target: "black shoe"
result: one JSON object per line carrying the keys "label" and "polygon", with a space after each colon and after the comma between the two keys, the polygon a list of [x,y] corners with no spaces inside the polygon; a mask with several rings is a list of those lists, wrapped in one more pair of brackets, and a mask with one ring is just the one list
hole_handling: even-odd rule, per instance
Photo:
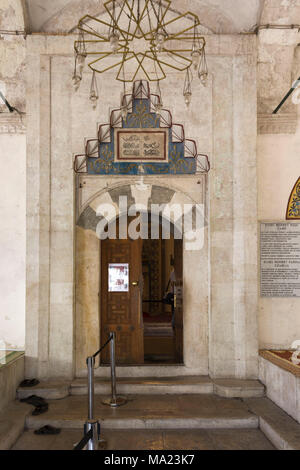
{"label": "black shoe", "polygon": [[48,411],[48,404],[42,404],[44,405],[35,406],[37,407],[33,410],[32,415],[35,416],[39,415]]}
{"label": "black shoe", "polygon": [[61,430],[60,428],[56,428],[49,425],[46,425],[41,428],[37,430],[34,431],[35,434],[40,435],[53,435],[58,434],[62,431]]}
{"label": "black shoe", "polygon": [[41,406],[47,404],[44,398],[34,395],[32,395],[19,401],[24,402],[30,404],[34,406]]}
{"label": "black shoe", "polygon": [[32,387],[38,385],[40,382],[36,379],[26,379],[22,381],[19,385],[19,387]]}

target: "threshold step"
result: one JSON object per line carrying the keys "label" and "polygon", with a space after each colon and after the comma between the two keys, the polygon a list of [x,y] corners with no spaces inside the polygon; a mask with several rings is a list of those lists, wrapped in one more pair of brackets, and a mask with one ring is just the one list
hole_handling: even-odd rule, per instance
{"label": "threshold step", "polygon": [[285,411],[280,408],[267,398],[251,398],[244,401],[248,405],[249,409],[259,417],[259,421],[260,429],[278,450],[300,450],[300,424],[286,413]]}
{"label": "threshold step", "polygon": [[[121,394],[196,394],[208,394],[213,392],[213,383],[209,377],[186,376],[184,377],[167,377],[159,378],[155,377],[135,378],[117,378],[117,392]],[[95,394],[100,395],[109,394],[111,390],[111,382],[109,378],[95,378]],[[87,395],[87,379],[76,379],[71,383],[70,390],[70,395]]]}
{"label": "threshold step", "polygon": [[[95,418],[99,420],[102,429],[230,429],[258,429],[258,417],[249,410],[247,405],[240,399],[226,399],[213,395],[191,394],[189,395],[173,395],[170,399],[170,395],[128,395],[128,402],[123,406],[114,409],[101,403],[103,397],[95,396]],[[36,429],[47,424],[64,429],[82,429],[87,417],[87,398],[79,396],[70,396],[64,399],[49,402],[49,410],[45,413],[38,416],[29,415],[26,419],[26,427],[30,429]]]}
{"label": "threshold step", "polygon": [[[117,392],[123,394],[183,394],[207,394],[214,393],[219,396],[227,398],[236,398],[263,397],[265,393],[265,388],[263,384],[257,380],[221,379],[211,379],[207,376],[194,376],[137,377],[117,377]],[[70,395],[87,395],[87,377],[83,378],[77,378],[72,381],[55,381],[43,382],[33,387],[28,387],[18,388],[17,393],[17,399],[25,398],[31,395],[38,395],[48,400],[55,399],[62,399]],[[111,386],[110,377],[95,377],[95,395],[109,394],[111,390]]]}

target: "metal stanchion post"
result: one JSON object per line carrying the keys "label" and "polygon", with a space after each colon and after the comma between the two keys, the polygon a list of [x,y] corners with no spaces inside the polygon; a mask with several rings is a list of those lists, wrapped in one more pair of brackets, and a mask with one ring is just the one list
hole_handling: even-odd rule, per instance
{"label": "metal stanchion post", "polygon": [[98,446],[100,439],[100,426],[99,422],[95,420],[96,421],[87,421],[84,426],[84,434],[86,434],[92,429],[93,436],[92,437],[88,442],[86,448],[86,450],[98,450]]}
{"label": "metal stanchion post", "polygon": [[117,407],[123,405],[127,403],[127,399],[123,397],[117,397],[116,388],[116,369],[115,358],[116,360],[115,353],[115,332],[111,332],[110,334],[112,338],[110,344],[110,354],[111,376],[111,392],[112,390],[111,398],[107,399],[102,402],[103,404],[108,405],[112,407]]}
{"label": "metal stanchion post", "polygon": [[111,366],[111,390],[112,394],[111,401],[111,406],[117,406],[116,384],[116,379],[115,360],[115,333],[113,333],[112,342],[111,340],[110,346]]}
{"label": "metal stanchion post", "polygon": [[100,438],[100,425],[98,421],[94,419],[94,365],[95,361],[94,357],[87,357],[88,377],[88,419],[84,426],[84,433],[87,434],[92,428],[92,434],[93,432],[92,438],[88,441],[86,449],[89,450],[98,450],[98,445]]}
{"label": "metal stanchion post", "polygon": [[88,418],[89,420],[93,420],[94,416],[94,367],[94,362],[95,362],[93,357],[88,357],[87,359],[88,375]]}

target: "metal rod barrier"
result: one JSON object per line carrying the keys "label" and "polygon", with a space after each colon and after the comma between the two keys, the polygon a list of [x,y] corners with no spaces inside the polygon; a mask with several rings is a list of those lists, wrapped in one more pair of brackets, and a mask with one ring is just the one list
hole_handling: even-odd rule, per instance
{"label": "metal rod barrier", "polygon": [[88,419],[93,421],[94,417],[94,365],[95,361],[94,357],[88,357],[87,359],[88,375]]}
{"label": "metal rod barrier", "polygon": [[93,437],[93,431],[92,429],[87,433],[86,433],[80,442],[74,445],[74,449],[72,450],[83,450],[83,449],[87,444],[89,440]]}
{"label": "metal rod barrier", "polygon": [[117,402],[116,389],[116,379],[115,360],[115,333],[113,333],[113,337],[111,342],[110,344],[110,348],[111,368],[111,384],[112,398],[112,402],[115,403]]}
{"label": "metal rod barrier", "polygon": [[94,421],[89,421],[85,423],[84,430],[85,434],[89,433],[91,430],[92,435],[88,441],[86,450],[97,450],[98,448],[98,444],[100,440],[100,423],[96,420]]}
{"label": "metal rod barrier", "polygon": [[127,403],[127,400],[123,397],[117,397],[116,386],[116,362],[115,345],[115,341],[116,337],[115,332],[111,333],[112,338],[110,344],[110,355],[111,377],[111,398],[102,401],[103,404],[108,405],[112,407],[116,407],[121,406]]}
{"label": "metal rod barrier", "polygon": [[117,407],[123,405],[128,402],[125,398],[117,396],[116,385],[116,360],[115,347],[116,337],[115,332],[111,332],[109,338],[106,342],[94,355],[87,358],[88,380],[88,419],[84,426],[84,437],[77,445],[74,450],[81,450],[86,444],[86,450],[97,450],[100,439],[100,423],[94,417],[94,371],[95,359],[110,342],[110,355],[111,377],[111,397],[101,402],[112,407]]}

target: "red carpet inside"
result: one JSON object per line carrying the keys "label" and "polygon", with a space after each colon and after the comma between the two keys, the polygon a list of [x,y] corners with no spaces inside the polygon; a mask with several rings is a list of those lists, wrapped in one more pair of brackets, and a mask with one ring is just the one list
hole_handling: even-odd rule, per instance
{"label": "red carpet inside", "polygon": [[171,313],[167,313],[156,315],[151,315],[145,312],[144,311],[143,316],[144,323],[171,323],[172,318],[172,314]]}

